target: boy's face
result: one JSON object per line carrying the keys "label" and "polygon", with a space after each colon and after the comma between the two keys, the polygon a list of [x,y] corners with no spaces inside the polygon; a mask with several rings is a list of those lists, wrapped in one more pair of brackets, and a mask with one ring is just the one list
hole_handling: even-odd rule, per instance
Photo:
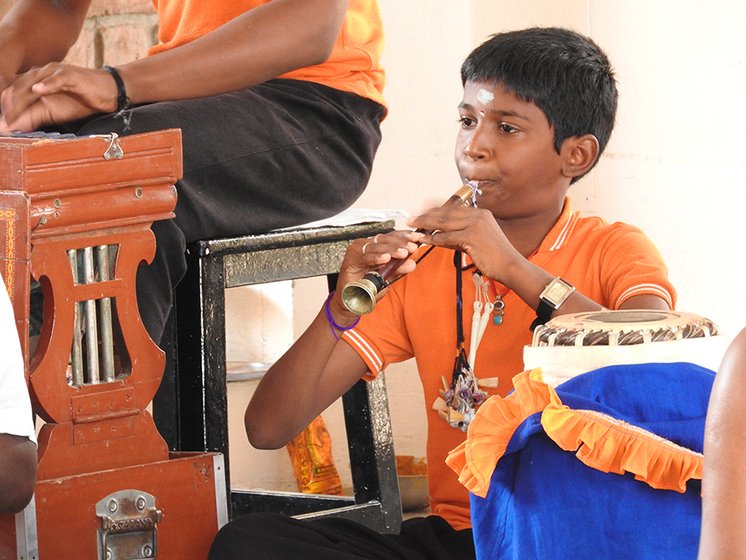
{"label": "boy's face", "polygon": [[553,221],[561,208],[570,180],[562,174],[562,155],[557,153],[554,147],[554,132],[542,110],[534,104],[521,100],[498,84],[466,82],[459,110],[461,127],[457,136],[455,158],[462,181],[477,181],[481,191],[477,205],[491,211],[497,219],[534,218],[545,214]]}

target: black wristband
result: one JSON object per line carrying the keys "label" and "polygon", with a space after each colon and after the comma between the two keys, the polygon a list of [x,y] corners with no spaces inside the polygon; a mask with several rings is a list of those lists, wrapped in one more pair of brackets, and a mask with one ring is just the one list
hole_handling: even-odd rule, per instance
{"label": "black wristband", "polygon": [[555,277],[544,289],[541,293],[539,299],[539,303],[536,311],[537,315],[536,319],[531,323],[530,328],[532,332],[540,325],[545,324],[551,317],[552,313],[560,307],[575,290],[573,286],[560,277]]}
{"label": "black wristband", "polygon": [[130,100],[127,96],[125,86],[120,74],[116,68],[107,65],[102,68],[109,73],[113,78],[116,84],[117,90],[117,107],[116,112],[118,113],[129,108],[130,104]]}
{"label": "black wristband", "polygon": [[530,327],[530,331],[533,332],[538,326],[543,325],[548,322],[551,317],[554,308],[544,300],[540,300],[540,302],[537,308],[537,315],[533,322],[531,323]]}

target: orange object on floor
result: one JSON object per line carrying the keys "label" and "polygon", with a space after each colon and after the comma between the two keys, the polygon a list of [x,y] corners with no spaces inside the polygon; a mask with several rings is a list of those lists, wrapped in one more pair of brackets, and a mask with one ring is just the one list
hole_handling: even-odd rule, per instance
{"label": "orange object on floor", "polygon": [[292,462],[294,474],[298,484],[299,491],[305,493],[337,495],[342,494],[342,487],[340,478],[334,462],[332,452],[331,439],[322,416],[318,416],[297,436],[286,446]]}

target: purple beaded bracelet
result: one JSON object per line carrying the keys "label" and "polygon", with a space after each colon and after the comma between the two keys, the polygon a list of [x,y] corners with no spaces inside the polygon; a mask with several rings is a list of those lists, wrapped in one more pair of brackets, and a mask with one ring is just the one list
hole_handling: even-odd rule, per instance
{"label": "purple beaded bracelet", "polygon": [[339,337],[337,331],[343,332],[354,328],[358,323],[361,317],[358,317],[353,323],[348,326],[341,326],[335,322],[330,309],[330,302],[334,295],[336,291],[332,291],[327,298],[324,305],[326,316],[333,334],[338,341]]}

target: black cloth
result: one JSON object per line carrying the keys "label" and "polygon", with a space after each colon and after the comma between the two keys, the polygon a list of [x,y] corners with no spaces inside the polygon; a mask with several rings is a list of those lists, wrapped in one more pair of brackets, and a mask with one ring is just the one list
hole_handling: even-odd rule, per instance
{"label": "black cloth", "polygon": [[198,240],[266,232],[273,229],[293,226],[331,216],[351,206],[366,188],[376,150],[381,140],[380,123],[385,108],[373,101],[315,83],[296,80],[274,79],[249,88],[205,98],[154,103],[133,108],[129,116],[129,130],[125,131],[122,116],[106,115],[90,119],[74,131],[77,135],[117,133],[121,135],[175,128],[182,129],[184,175],[177,184],[178,200],[174,219],[157,222],[153,225],[157,246],[155,258],[149,266],[140,266],[137,277],[138,304],[145,327],[156,342],[160,342],[172,302],[172,291],[186,272],[185,248],[188,243]]}
{"label": "black cloth", "polygon": [[250,514],[236,519],[224,526],[217,534],[210,551],[208,560],[438,560],[473,560],[475,556],[471,530],[455,531],[442,517],[434,516],[412,518],[403,522],[399,534],[381,534],[353,521],[339,518],[327,518],[315,520],[300,520],[276,514]]}

